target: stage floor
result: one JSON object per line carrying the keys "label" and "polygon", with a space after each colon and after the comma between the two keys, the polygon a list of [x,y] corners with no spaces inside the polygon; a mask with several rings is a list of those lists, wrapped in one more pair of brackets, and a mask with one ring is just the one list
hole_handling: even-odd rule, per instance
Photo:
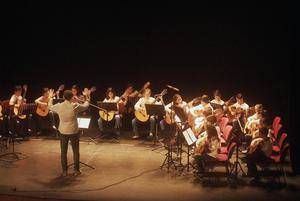
{"label": "stage floor", "polygon": [[[224,179],[213,182],[200,182],[195,179],[192,173],[183,172],[181,175],[172,170],[168,174],[166,169],[161,170],[160,167],[164,159],[165,149],[160,149],[153,151],[152,142],[143,143],[140,141],[126,140],[122,140],[118,143],[103,142],[98,144],[83,142],[80,143],[80,147],[81,161],[96,168],[94,170],[86,167],[82,166],[82,175],[76,177],[70,176],[66,178],[61,178],[60,153],[59,141],[46,139],[31,139],[16,145],[16,151],[23,153],[25,158],[10,164],[0,161],[0,199],[5,200],[36,200],[29,197],[61,199],[84,200],[160,200],[164,201],[169,200],[242,200],[274,200],[296,200],[300,198],[300,194],[298,190],[300,186],[298,177],[289,177],[287,187],[274,187],[271,183],[258,186],[249,185],[247,179],[243,179],[247,182],[234,187]],[[69,145],[69,164],[72,160],[71,148]],[[18,196],[30,196],[25,199]]]}

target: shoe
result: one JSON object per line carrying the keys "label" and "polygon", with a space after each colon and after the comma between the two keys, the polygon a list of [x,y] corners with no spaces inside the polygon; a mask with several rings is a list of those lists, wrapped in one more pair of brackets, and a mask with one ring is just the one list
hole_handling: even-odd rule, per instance
{"label": "shoe", "polygon": [[67,177],[67,172],[65,171],[63,171],[61,175],[63,177]]}
{"label": "shoe", "polygon": [[78,171],[75,171],[73,174],[73,176],[77,176],[81,175],[81,173],[78,169]]}
{"label": "shoe", "polygon": [[116,131],[116,135],[119,136],[121,135],[120,131]]}
{"label": "shoe", "polygon": [[242,152],[243,154],[247,154],[248,153],[248,149],[244,149],[246,150],[242,150]]}
{"label": "shoe", "polygon": [[134,139],[138,139],[140,137],[137,135],[135,135],[131,138]]}
{"label": "shoe", "polygon": [[56,126],[53,125],[52,128],[55,130],[57,130]]}
{"label": "shoe", "polygon": [[148,140],[152,140],[153,138],[153,134],[151,132],[147,138]]}

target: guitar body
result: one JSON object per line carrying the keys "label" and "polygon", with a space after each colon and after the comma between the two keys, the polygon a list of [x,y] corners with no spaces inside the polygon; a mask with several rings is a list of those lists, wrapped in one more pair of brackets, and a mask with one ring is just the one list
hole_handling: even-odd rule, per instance
{"label": "guitar body", "polygon": [[16,104],[13,109],[14,114],[17,116],[19,117],[17,118],[24,119],[26,118],[26,115],[20,115],[19,112],[20,105],[18,104]]}
{"label": "guitar body", "polygon": [[48,106],[46,105],[38,105],[36,112],[36,114],[38,114],[40,116],[44,117],[48,115],[49,111]]}
{"label": "guitar body", "polygon": [[99,114],[102,119],[106,121],[112,121],[114,119],[115,113],[116,112],[108,112],[108,113],[103,111],[99,111]]}
{"label": "guitar body", "polygon": [[166,113],[165,118],[165,122],[169,125],[173,123],[175,123],[175,118],[174,114],[172,115],[171,113],[167,112]]}
{"label": "guitar body", "polygon": [[136,110],[134,114],[135,114],[135,116],[139,121],[144,122],[148,121],[150,116],[145,112],[147,111],[140,110]]}

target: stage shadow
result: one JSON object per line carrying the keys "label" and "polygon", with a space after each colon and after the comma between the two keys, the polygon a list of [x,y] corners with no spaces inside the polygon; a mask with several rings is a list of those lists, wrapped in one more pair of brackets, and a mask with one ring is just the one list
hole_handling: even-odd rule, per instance
{"label": "stage shadow", "polygon": [[82,184],[82,180],[80,177],[82,176],[72,176],[70,175],[66,177],[59,176],[52,179],[47,182],[43,182],[39,180],[34,179],[30,179],[33,180],[31,181],[43,187],[44,188],[57,189],[66,187],[75,186],[78,184]]}

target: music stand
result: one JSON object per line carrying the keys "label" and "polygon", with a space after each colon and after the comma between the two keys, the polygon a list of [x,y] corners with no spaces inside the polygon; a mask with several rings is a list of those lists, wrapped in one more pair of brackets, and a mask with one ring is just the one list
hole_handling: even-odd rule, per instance
{"label": "music stand", "polygon": [[197,139],[191,128],[188,128],[182,132],[184,137],[187,144],[188,149],[187,154],[187,170],[189,173],[189,166],[191,165],[193,168],[193,166],[190,162],[189,158],[190,156],[190,147],[194,145],[196,143]]}
{"label": "music stand", "polygon": [[[88,129],[89,127],[90,122],[91,118],[89,117],[79,117],[77,118],[78,126],[78,127],[81,131],[81,135],[83,135],[84,129]],[[95,169],[95,167],[89,165],[83,162],[79,161],[79,163],[83,165],[92,169]],[[96,145],[96,141],[95,140],[88,136],[89,137],[91,141],[95,142]],[[73,165],[75,164],[73,163],[71,164],[69,164],[68,167],[72,166]]]}
{"label": "music stand", "polygon": [[163,105],[153,104],[145,104],[146,113],[151,116],[153,115],[154,116],[156,121],[155,130],[155,134],[154,145],[156,145],[157,140],[159,143],[158,138],[158,117],[163,117],[165,114],[165,109]]}
{"label": "music stand", "polygon": [[[100,107],[102,111],[108,114],[110,112],[117,112],[118,110],[117,103],[111,102],[105,102],[99,101],[97,102],[99,109]],[[104,135],[100,136],[100,139],[104,138],[108,136],[113,137],[111,138],[117,142],[119,142],[119,140],[115,137],[108,134],[106,135]],[[108,120],[108,115],[106,115],[106,122],[110,122]]]}
{"label": "music stand", "polygon": [[55,105],[55,104],[64,102],[66,100],[63,98],[59,98],[57,99],[53,99],[53,105]]}

